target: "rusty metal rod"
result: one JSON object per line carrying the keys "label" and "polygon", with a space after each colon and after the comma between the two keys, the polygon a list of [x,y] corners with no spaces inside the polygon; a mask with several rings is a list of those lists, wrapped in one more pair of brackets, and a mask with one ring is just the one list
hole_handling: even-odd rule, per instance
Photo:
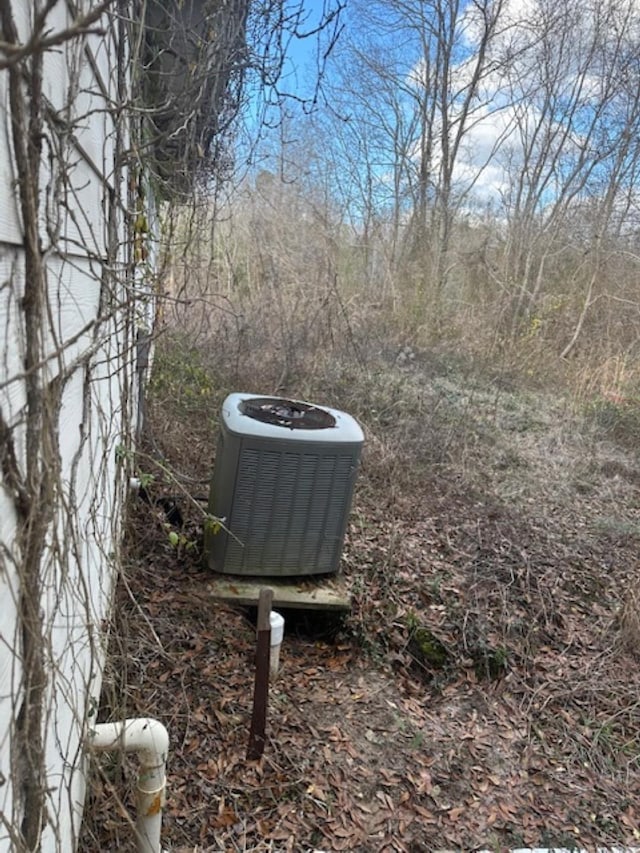
{"label": "rusty metal rod", "polygon": [[253,708],[247,753],[247,760],[257,760],[264,754],[269,683],[270,655],[270,616],[273,597],[273,590],[269,588],[262,588],[259,594],[257,624],[257,632]]}

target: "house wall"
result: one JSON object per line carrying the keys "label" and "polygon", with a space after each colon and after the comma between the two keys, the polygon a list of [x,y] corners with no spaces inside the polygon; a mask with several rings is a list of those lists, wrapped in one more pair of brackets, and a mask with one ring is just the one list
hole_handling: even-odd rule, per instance
{"label": "house wall", "polygon": [[[42,851],[73,851],[84,799],[84,732],[97,707],[108,617],[118,562],[121,512],[127,478],[126,449],[135,430],[135,333],[145,306],[134,308],[134,293],[144,281],[144,272],[134,270],[128,230],[132,218],[128,200],[131,176],[123,164],[131,161],[125,105],[129,97],[129,78],[118,71],[118,41],[129,51],[115,9],[126,10],[122,0],[98,22],[93,34],[68,40],[44,53],[45,128],[40,178],[40,235],[46,258],[46,308],[42,331],[47,357],[39,368],[44,385],[57,378],[62,389],[59,407],[52,514],[41,569],[42,639],[47,676],[43,728],[47,818],[42,839]],[[5,479],[0,479],[0,851],[14,850],[23,814],[22,789],[24,772],[18,728],[24,700],[22,639],[19,612],[22,558],[17,539],[19,521],[14,498]],[[0,70],[0,414],[9,431],[21,474],[26,470],[25,450],[26,396],[24,373],[25,334],[22,302],[25,264],[15,158],[12,144],[7,70]],[[46,28],[51,34],[72,27],[76,12],[83,13],[95,3],[59,0],[47,17]],[[27,40],[33,28],[33,0],[10,0],[21,40]]]}

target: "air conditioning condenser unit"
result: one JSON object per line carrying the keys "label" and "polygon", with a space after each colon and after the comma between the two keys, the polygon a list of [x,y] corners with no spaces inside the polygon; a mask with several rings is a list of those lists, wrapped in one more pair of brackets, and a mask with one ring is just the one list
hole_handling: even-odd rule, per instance
{"label": "air conditioning condenser unit", "polygon": [[218,446],[209,499],[209,512],[223,521],[221,525],[206,525],[205,548],[209,567],[217,572],[251,576],[297,576],[338,572],[339,564],[364,437],[355,419],[341,411],[277,397],[260,397],[237,393],[229,395],[223,404]]}

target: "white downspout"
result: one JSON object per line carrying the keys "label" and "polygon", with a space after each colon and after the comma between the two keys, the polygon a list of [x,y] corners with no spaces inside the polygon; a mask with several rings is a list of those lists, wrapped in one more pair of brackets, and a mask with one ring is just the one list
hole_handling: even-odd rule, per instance
{"label": "white downspout", "polygon": [[162,810],[165,803],[166,777],[165,773],[169,742],[168,732],[163,724],[156,720],[147,718],[136,718],[113,723],[98,724],[89,732],[88,743],[94,750],[105,751],[120,750],[137,753],[140,765],[136,787],[136,804],[137,812],[135,828],[137,849],[138,853],[161,853],[160,841]]}

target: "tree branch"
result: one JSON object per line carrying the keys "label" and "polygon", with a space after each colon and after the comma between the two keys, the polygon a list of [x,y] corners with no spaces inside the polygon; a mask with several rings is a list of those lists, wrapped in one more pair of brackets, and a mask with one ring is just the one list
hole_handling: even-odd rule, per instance
{"label": "tree branch", "polygon": [[29,500],[23,478],[20,472],[11,428],[0,410],[0,467],[6,485],[13,495],[14,505],[18,515],[22,520],[28,516]]}

